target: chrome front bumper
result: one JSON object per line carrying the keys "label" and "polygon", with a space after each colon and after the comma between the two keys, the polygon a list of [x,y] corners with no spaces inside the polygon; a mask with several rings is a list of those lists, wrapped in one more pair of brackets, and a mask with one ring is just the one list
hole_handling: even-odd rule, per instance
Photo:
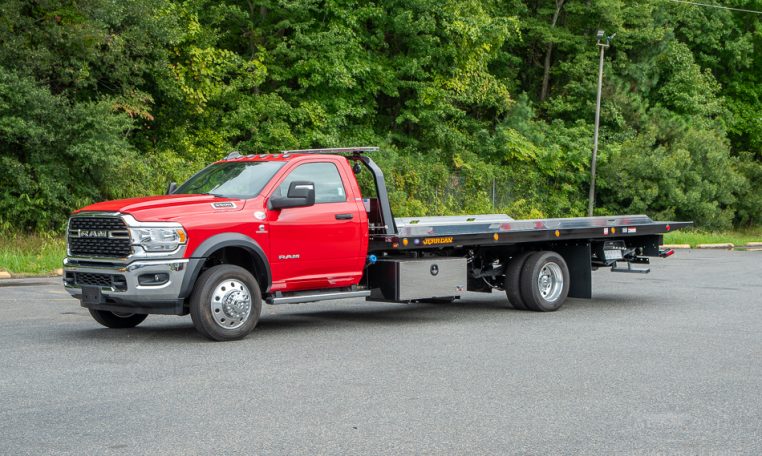
{"label": "chrome front bumper", "polygon": [[[81,299],[83,286],[97,286],[101,290],[105,303],[88,307],[112,311],[117,307],[121,310],[128,308],[135,310],[139,308],[148,313],[175,313],[179,305],[182,312],[182,299],[183,282],[188,271],[189,259],[148,260],[131,262],[126,264],[68,257],[64,259],[64,273],[63,282],[66,290],[74,297]],[[138,279],[141,275],[167,274],[169,280],[159,285],[141,285]],[[95,274],[101,277],[110,276],[115,278],[111,285],[102,284],[94,285],[78,280],[85,274]],[[159,309],[169,307],[173,307],[172,311],[163,311]],[[154,306],[156,311],[151,311]]]}

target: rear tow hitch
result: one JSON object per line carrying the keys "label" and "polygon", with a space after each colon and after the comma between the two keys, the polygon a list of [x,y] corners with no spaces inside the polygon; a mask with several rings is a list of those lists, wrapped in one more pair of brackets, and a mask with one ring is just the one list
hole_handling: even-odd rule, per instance
{"label": "rear tow hitch", "polygon": [[[633,273],[646,274],[650,272],[650,268],[639,268],[631,266],[634,263],[644,263],[648,264],[648,258],[639,259],[640,261],[626,261],[627,266],[626,268],[622,267],[618,267],[618,263],[616,261],[611,267],[611,272],[628,273]],[[647,261],[642,261],[643,259]]]}

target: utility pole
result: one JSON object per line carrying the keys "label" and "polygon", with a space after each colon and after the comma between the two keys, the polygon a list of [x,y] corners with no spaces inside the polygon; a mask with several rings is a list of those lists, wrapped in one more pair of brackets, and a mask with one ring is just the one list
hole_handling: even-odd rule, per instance
{"label": "utility pole", "polygon": [[[595,204],[595,187],[596,169],[598,145],[601,99],[603,73],[604,57],[605,50],[610,46],[610,43],[616,34],[606,37],[604,30],[598,30],[597,35],[597,45],[600,49],[599,74],[598,79],[594,134],[594,141],[591,165],[591,181],[589,193],[588,217],[592,217]],[[605,43],[602,41],[605,37]]]}

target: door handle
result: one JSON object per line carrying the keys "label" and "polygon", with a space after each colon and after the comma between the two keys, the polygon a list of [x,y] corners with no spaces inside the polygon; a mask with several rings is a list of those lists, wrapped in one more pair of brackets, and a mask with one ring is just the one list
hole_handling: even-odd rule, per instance
{"label": "door handle", "polygon": [[344,213],[346,214],[336,214],[335,217],[336,220],[348,220],[353,219],[353,214],[349,213]]}

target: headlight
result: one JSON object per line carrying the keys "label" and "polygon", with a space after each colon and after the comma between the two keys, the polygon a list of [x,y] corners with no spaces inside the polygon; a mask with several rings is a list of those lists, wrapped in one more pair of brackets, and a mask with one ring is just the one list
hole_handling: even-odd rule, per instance
{"label": "headlight", "polygon": [[141,227],[139,228],[130,228],[130,231],[133,244],[140,245],[148,252],[162,252],[173,251],[186,242],[187,236],[185,232],[182,228],[170,227]]}

